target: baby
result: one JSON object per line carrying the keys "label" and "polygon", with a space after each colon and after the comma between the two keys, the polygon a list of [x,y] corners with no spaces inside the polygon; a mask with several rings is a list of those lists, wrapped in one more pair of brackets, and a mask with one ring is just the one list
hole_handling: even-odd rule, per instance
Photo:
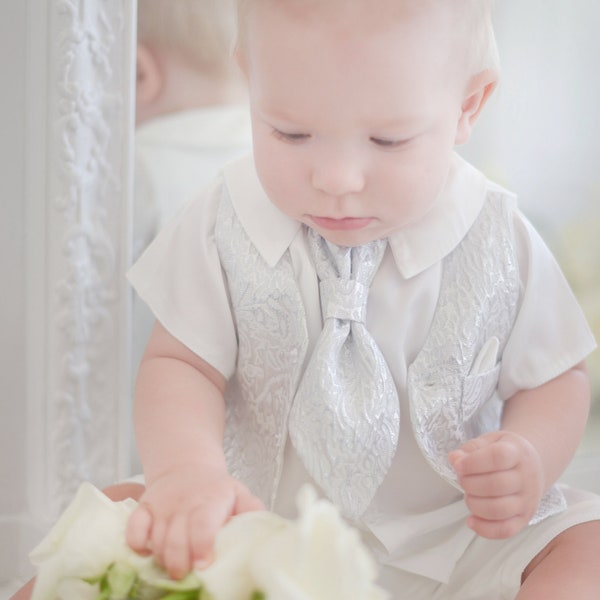
{"label": "baby", "polygon": [[288,517],[298,487],[308,481],[333,500],[361,532],[381,566],[381,583],[398,599],[599,598],[600,497],[555,484],[578,446],[586,422],[590,391],[583,360],[596,346],[582,313],[549,251],[515,204],[515,198],[454,154],[455,147],[466,142],[499,76],[488,0],[239,0],[238,60],[248,81],[254,155],[229,165],[210,189],[166,227],[130,272],[131,282],[158,319],[141,363],[136,388],[135,426],[146,486],[126,535],[133,549],[152,552],[175,578],[210,562],[214,535],[233,514],[267,507]]}

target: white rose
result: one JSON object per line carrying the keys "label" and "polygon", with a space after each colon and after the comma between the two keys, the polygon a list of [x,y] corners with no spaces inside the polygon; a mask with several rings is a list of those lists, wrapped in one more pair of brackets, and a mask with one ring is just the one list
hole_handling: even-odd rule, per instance
{"label": "white rose", "polygon": [[326,500],[317,500],[312,488],[304,487],[299,494],[299,516],[296,521],[287,523],[286,527],[273,532],[253,555],[251,569],[257,588],[261,589],[268,600],[326,600],[348,598],[355,600],[384,600],[390,596],[375,584],[377,573],[376,564],[361,542],[358,532],[345,523],[334,506]]}
{"label": "white rose", "polygon": [[[259,591],[259,587],[252,569],[253,559],[262,553],[264,545],[272,538],[290,527],[290,522],[270,512],[263,511],[245,513],[234,517],[222,528],[217,537],[215,545],[215,560],[207,569],[195,572],[216,600],[248,600],[253,592]],[[277,569],[277,564],[272,567]]]}
{"label": "white rose", "polygon": [[171,581],[151,557],[141,557],[128,547],[125,540],[125,528],[129,516],[136,505],[135,501],[112,502],[91,484],[83,484],[73,501],[47,536],[30,555],[33,563],[39,567],[32,600],[95,600],[102,589],[112,598],[148,597],[161,598],[169,592],[180,592],[206,589],[214,600],[248,600],[259,597],[268,600],[327,600],[342,598],[357,600],[385,600],[388,596],[375,585],[376,570],[374,562],[362,545],[358,533],[345,524],[331,503],[318,499],[311,488],[304,488],[299,497],[300,517],[295,521],[289,521],[269,512],[252,512],[233,517],[220,531],[215,544],[215,561],[208,569],[187,575],[183,581]]}
{"label": "white rose", "polygon": [[[153,560],[149,557],[142,557],[132,551],[125,542],[125,528],[128,517],[136,505],[135,501],[113,502],[92,485],[84,482],[80,487],[74,499],[45,538],[30,554],[31,562],[38,567],[35,587],[32,596],[32,600],[50,600],[69,596],[58,595],[59,585],[69,589],[68,579],[93,579],[103,574],[112,562],[121,561],[129,564],[138,571],[146,568]],[[80,595],[70,597],[85,598],[83,591],[86,588],[79,583],[73,584],[81,588]]]}

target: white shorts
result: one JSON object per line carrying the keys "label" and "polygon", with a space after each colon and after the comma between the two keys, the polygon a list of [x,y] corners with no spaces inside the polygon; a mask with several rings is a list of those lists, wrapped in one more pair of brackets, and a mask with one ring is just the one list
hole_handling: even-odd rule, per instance
{"label": "white shorts", "polygon": [[568,502],[568,508],[563,512],[548,518],[535,525],[527,527],[514,537],[504,540],[491,540],[476,536],[459,561],[448,583],[444,584],[412,573],[392,568],[385,568],[380,579],[380,584],[391,593],[392,600],[514,600],[520,588],[522,573],[534,557],[557,535],[575,525],[600,519],[600,496],[589,492],[563,486],[562,490]]}

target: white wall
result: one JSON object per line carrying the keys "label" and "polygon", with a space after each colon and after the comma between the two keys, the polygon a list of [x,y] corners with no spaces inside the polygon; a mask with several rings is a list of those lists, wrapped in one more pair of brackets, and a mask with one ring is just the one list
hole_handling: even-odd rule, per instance
{"label": "white wall", "polygon": [[495,14],[497,38],[501,56],[503,72],[500,85],[483,114],[472,141],[464,152],[468,157],[520,194],[522,203],[537,220],[545,220],[553,224],[600,200],[600,121],[598,110],[600,103],[600,4],[594,0],[497,0]]}

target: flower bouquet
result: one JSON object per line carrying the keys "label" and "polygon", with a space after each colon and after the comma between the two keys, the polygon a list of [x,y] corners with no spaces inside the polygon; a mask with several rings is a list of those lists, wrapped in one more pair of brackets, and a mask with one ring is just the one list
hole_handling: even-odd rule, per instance
{"label": "flower bouquet", "polygon": [[377,573],[374,561],[362,545],[358,532],[348,526],[331,503],[318,499],[310,487],[302,488],[298,498],[299,517],[295,520],[288,520],[266,511],[241,514],[231,519],[220,531],[215,544],[215,560],[207,569],[192,572],[182,580],[173,581],[151,556],[141,556],[132,551],[125,542],[126,521],[137,503],[132,500],[113,502],[92,485],[84,483],[69,506],[46,537],[31,553],[30,558],[37,567],[37,577],[31,600],[335,600],[345,598],[356,600],[385,600],[389,596],[374,583]]}

